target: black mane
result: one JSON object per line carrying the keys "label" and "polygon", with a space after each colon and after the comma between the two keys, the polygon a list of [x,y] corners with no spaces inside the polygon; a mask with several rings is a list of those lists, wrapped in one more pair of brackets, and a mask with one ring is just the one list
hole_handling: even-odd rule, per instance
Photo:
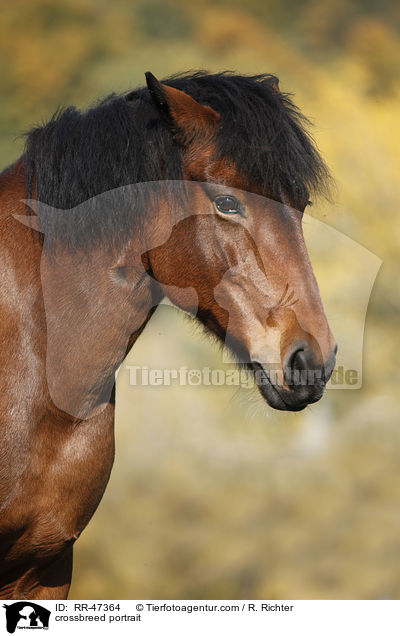
{"label": "black mane", "polygon": [[[64,211],[73,208],[99,194],[129,184],[162,180],[181,180],[184,174],[182,151],[153,103],[147,88],[142,88],[120,96],[112,95],[96,106],[83,113],[72,107],[55,114],[45,126],[34,129],[28,134],[25,153],[27,198],[30,198],[35,182],[37,200]],[[239,170],[267,196],[280,200],[283,191],[294,202],[303,200],[310,192],[325,193],[329,182],[329,173],[306,129],[308,122],[286,94],[275,93],[271,75],[241,76],[230,73],[211,74],[197,72],[170,77],[163,82],[189,94],[198,101],[215,109],[222,116],[217,138],[218,154],[233,161]],[[132,201],[120,205],[118,218],[95,206],[84,206],[85,218],[69,224],[68,241],[71,246],[85,245],[112,231],[123,237],[132,232]],[[47,238],[56,240],[62,237],[63,231],[56,220],[51,224],[47,218],[45,231]],[[136,220],[145,214],[146,201],[142,201],[136,212]]]}

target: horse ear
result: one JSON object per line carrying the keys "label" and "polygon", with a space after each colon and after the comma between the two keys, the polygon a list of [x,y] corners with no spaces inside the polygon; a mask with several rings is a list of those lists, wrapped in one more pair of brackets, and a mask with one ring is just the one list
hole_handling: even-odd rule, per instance
{"label": "horse ear", "polygon": [[175,134],[184,141],[196,134],[212,134],[220,121],[220,115],[210,107],[199,103],[183,91],[174,88],[161,83],[152,73],[146,71],[145,75],[148,88],[153,99],[159,109],[163,114]]}
{"label": "horse ear", "polygon": [[271,89],[274,94],[280,94],[279,79],[279,78],[273,75],[272,75],[268,77],[267,81]]}

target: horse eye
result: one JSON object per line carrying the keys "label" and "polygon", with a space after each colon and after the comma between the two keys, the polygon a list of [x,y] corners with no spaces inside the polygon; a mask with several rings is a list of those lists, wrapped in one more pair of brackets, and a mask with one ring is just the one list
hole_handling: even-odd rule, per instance
{"label": "horse eye", "polygon": [[241,209],[239,201],[235,197],[228,195],[230,196],[220,196],[215,199],[215,203],[217,208],[221,213],[226,214],[236,214],[240,213]]}

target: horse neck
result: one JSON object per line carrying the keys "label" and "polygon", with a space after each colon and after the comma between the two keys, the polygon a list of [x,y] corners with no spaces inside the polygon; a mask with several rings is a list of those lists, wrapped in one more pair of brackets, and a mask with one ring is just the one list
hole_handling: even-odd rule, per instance
{"label": "horse neck", "polygon": [[127,352],[143,329],[149,318],[155,305],[150,277],[139,269],[124,267],[108,252],[100,247],[87,253],[60,253],[56,257],[43,254],[42,259],[42,280],[47,330],[47,379],[52,399],[60,409],[80,418],[86,418],[109,402],[114,380],[114,374]]}

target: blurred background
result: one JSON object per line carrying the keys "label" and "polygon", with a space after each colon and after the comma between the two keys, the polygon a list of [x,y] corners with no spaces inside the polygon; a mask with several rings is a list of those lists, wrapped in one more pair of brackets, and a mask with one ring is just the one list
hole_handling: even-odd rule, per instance
{"label": "blurred background", "polygon": [[[398,333],[400,297],[398,284],[400,135],[400,5],[390,0],[231,0],[199,0],[191,5],[180,0],[60,0],[0,1],[0,163],[3,168],[22,153],[23,143],[20,133],[47,119],[60,106],[72,103],[83,108],[112,91],[122,91],[143,84],[143,71],[150,70],[160,78],[187,69],[232,70],[243,73],[271,72],[279,76],[282,90],[295,93],[295,101],[315,124],[313,134],[337,181],[333,203],[315,202],[309,213],[375,253],[383,262],[374,286],[365,323],[363,387],[358,390],[329,390],[323,400],[300,414],[279,413],[265,407],[255,393],[244,388],[224,386],[131,387],[127,364],[154,367],[221,368],[221,352],[201,331],[172,306],[160,307],[121,369],[117,382],[116,462],[108,489],[95,516],[76,545],[74,577],[70,598],[100,599],[127,598],[189,599],[286,598],[297,599],[400,598],[400,459]],[[350,253],[338,255],[329,243],[311,253],[329,318],[337,323],[350,314],[364,273],[352,265]],[[343,273],[350,274],[351,285],[344,290]]]}

